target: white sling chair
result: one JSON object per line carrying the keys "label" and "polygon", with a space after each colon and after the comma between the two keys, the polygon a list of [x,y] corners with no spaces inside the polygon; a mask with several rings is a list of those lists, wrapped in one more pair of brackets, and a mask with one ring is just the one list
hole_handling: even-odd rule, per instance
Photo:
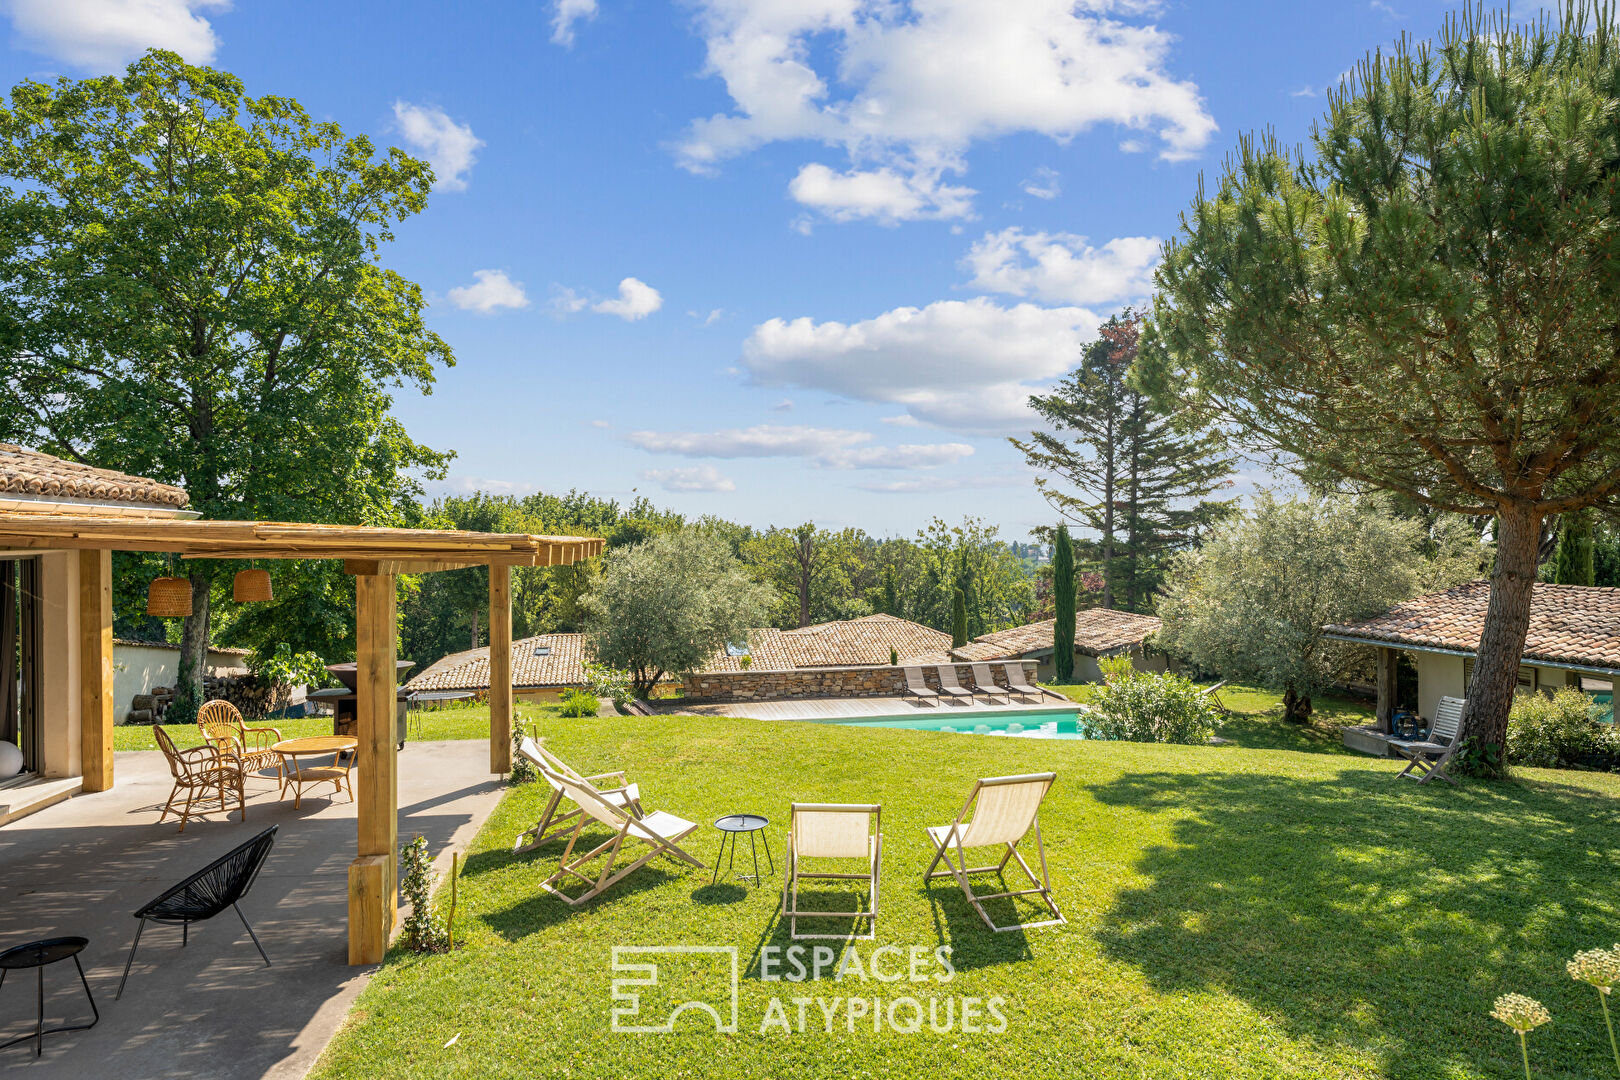
{"label": "white sling chair", "polygon": [[[582,785],[596,790],[603,800],[622,808],[638,818],[643,815],[637,784],[624,784],[625,774],[623,770],[584,777],[530,736],[526,736],[520,741],[518,753],[541,770],[549,769]],[[530,851],[564,834],[583,811],[577,808],[562,813],[558,812],[564,797],[563,792],[553,784],[551,794],[541,818],[533,827],[519,835],[513,846],[514,854]],[[606,788],[598,786],[599,781],[618,779],[621,786]]]}
{"label": "white sling chair", "polygon": [[[874,804],[795,804],[791,806],[784,881],[783,910],[793,939],[873,940],[878,912],[879,882],[881,862],[881,806]],[[800,879],[828,879],[869,882],[870,910],[849,912],[800,911],[798,889]],[[847,919],[866,922],[866,933],[834,934],[800,933],[797,927],[798,918]],[[808,872],[801,867],[801,859],[866,859],[868,869],[861,873]]]}
{"label": "white sling chair", "polygon": [[[925,875],[925,882],[947,876],[954,878],[985,924],[996,932],[1065,924],[1065,919],[1052,900],[1050,882],[1038,819],[1039,808],[1057,775],[1049,772],[977,780],[954,824],[925,829],[937,852]],[[988,916],[982,901],[1020,896],[1038,896],[1054,917],[1048,920],[999,926]],[[979,895],[973,891],[968,875],[1001,871],[1015,858],[1034,888]],[[965,857],[965,849],[1004,846],[1006,850],[998,864],[970,868]],[[1032,832],[1042,871],[1038,879],[1016,848]],[[935,872],[935,868],[942,860],[948,869]]]}
{"label": "white sling chair", "polygon": [[[596,789],[543,767],[542,774],[555,790],[575,802],[582,812],[571,832],[557,872],[540,884],[540,888],[575,906],[588,902],[659,855],[667,855],[702,870],[707,866],[680,848],[678,843],[698,828],[697,824],[662,811],[656,811],[639,818],[632,816],[624,809],[609,802]],[[580,834],[588,820],[594,820],[613,830],[614,836],[590,851],[570,861]],[[640,841],[650,846],[647,851],[615,873],[614,869],[626,840]],[[568,896],[559,886],[568,877],[577,878],[588,886],[587,891],[577,896]],[[582,868],[597,859],[605,861],[601,870],[594,878],[582,872]]]}
{"label": "white sling chair", "polygon": [[1438,776],[1454,786],[1458,786],[1457,781],[1448,774],[1447,767],[1461,746],[1460,731],[1464,699],[1443,696],[1436,705],[1435,716],[1426,740],[1411,742],[1394,742],[1390,744],[1396,753],[1409,761],[1398,777],[1410,777],[1424,784]]}

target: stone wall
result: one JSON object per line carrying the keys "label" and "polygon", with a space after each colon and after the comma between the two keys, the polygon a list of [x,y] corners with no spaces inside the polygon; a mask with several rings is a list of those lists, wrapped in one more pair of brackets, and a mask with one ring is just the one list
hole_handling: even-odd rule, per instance
{"label": "stone wall", "polygon": [[[882,665],[765,670],[753,669],[730,672],[705,672],[685,676],[682,685],[685,700],[695,703],[715,703],[833,697],[901,696],[905,690],[904,668]],[[971,665],[958,663],[955,667],[959,684],[970,691],[974,686]],[[923,665],[924,678],[930,688],[940,689],[935,665]],[[1005,686],[1006,680],[1001,661],[990,665],[998,686]],[[1026,681],[1033,682],[1037,666],[1035,660],[1022,661]]]}

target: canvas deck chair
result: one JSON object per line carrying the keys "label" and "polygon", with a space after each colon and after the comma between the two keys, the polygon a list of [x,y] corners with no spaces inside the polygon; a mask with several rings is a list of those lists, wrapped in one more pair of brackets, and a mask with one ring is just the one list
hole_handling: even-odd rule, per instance
{"label": "canvas deck chair", "polygon": [[[621,770],[584,777],[533,738],[526,736],[520,742],[518,752],[541,770],[549,769],[599,793],[603,800],[621,808],[638,818],[643,815],[637,784],[624,784],[625,772]],[[563,835],[583,812],[577,807],[559,813],[564,795],[560,789],[554,786],[541,818],[533,827],[518,836],[512,849],[514,853],[528,852]],[[619,786],[601,787],[600,781],[619,780]]]}
{"label": "canvas deck chair", "polygon": [[988,663],[973,663],[971,667],[975,683],[975,693],[984,693],[988,701],[992,701],[996,695],[1001,695],[1004,703],[1009,704],[1011,700],[1010,691],[1001,687],[995,683],[992,669]]}
{"label": "canvas deck chair", "polygon": [[[572,829],[557,872],[540,884],[540,888],[574,906],[588,902],[656,857],[664,855],[703,870],[707,866],[680,848],[678,843],[698,828],[697,824],[660,810],[638,818],[608,801],[595,788],[543,767],[542,776],[565,797],[577,804],[582,812]],[[574,850],[586,823],[592,819],[613,830],[614,836],[590,851],[575,857]],[[643,843],[649,847],[643,854],[614,872],[627,841]],[[578,896],[569,896],[560,886],[570,878],[585,883],[587,890]],[[602,862],[601,870],[593,877],[584,872],[584,868],[598,859]]]}
{"label": "canvas deck chair", "polygon": [[936,665],[937,676],[940,682],[941,692],[953,698],[965,698],[971,701],[973,696],[973,692],[962,687],[958,681],[955,664]]}
{"label": "canvas deck chair", "polygon": [[[1065,924],[1066,920],[1054,903],[1038,819],[1039,808],[1057,775],[1049,772],[977,780],[955,823],[925,829],[937,852],[925,875],[925,882],[948,876],[954,878],[987,927],[998,932]],[[1038,896],[1053,917],[1043,921],[997,925],[984,908],[983,901],[1023,896]],[[1032,888],[987,894],[974,893],[969,875],[1002,871],[1014,858],[1030,880]],[[987,847],[1006,848],[998,864],[969,868],[965,855],[966,850]],[[1031,833],[1038,853],[1041,873],[1038,879],[1016,847]],[[934,870],[942,861],[948,869]]]}
{"label": "canvas deck chair", "polygon": [[1025,680],[1024,669],[1022,663],[1011,663],[1002,665],[1006,678],[1009,692],[1023,697],[1031,696],[1044,700],[1045,692],[1040,687],[1029,685]]}
{"label": "canvas deck chair", "polygon": [[908,666],[903,669],[906,683],[905,693],[937,704],[939,694],[927,686],[925,676],[921,666]]}
{"label": "canvas deck chair", "polygon": [[1409,776],[1422,784],[1438,776],[1457,787],[1457,782],[1446,771],[1450,761],[1460,747],[1459,733],[1464,703],[1464,699],[1443,696],[1437,705],[1434,720],[1427,738],[1418,742],[1393,742],[1389,745],[1409,762],[1397,778]]}
{"label": "canvas deck chair", "polygon": [[[879,907],[879,882],[881,862],[881,807],[875,804],[795,804],[791,805],[784,879],[783,916],[788,919],[792,939],[873,940]],[[849,912],[800,911],[798,894],[800,880],[868,881],[870,896],[870,910]],[[798,919],[853,919],[858,927],[864,919],[866,931],[846,934],[799,932]],[[811,872],[804,869],[800,862],[804,859],[865,859],[868,869],[860,873]]]}

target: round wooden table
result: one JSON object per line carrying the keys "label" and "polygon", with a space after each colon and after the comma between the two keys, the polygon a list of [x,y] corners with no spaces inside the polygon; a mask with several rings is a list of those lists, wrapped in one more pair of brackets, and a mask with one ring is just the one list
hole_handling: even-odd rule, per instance
{"label": "round wooden table", "polygon": [[[353,793],[349,765],[345,764],[344,752],[357,749],[358,740],[351,736],[314,736],[282,740],[272,745],[271,749],[281,757],[283,766],[282,796],[290,783],[295,789],[295,810],[301,806],[301,793],[303,785],[330,782],[334,783],[334,795],[346,787],[353,802]],[[327,765],[299,766],[298,757],[334,755],[333,764]]]}

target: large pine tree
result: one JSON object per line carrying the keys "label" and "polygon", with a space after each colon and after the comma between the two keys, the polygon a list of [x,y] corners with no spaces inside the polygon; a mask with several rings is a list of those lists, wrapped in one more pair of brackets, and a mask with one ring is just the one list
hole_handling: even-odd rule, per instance
{"label": "large pine tree", "polygon": [[1206,498],[1227,484],[1233,463],[1218,433],[1199,423],[1176,402],[1157,400],[1132,379],[1142,319],[1128,310],[1099,328],[1099,338],[1085,349],[1081,364],[1049,394],[1031,396],[1030,405],[1054,430],[1033,432],[1027,440],[1010,440],[1042,474],[1035,480],[1041,495],[1070,522],[1092,529],[1098,539],[1077,545],[1103,573],[1102,607],[1140,610],[1147,606],[1167,567],[1170,554],[1193,543],[1199,531],[1224,514],[1231,503]]}

